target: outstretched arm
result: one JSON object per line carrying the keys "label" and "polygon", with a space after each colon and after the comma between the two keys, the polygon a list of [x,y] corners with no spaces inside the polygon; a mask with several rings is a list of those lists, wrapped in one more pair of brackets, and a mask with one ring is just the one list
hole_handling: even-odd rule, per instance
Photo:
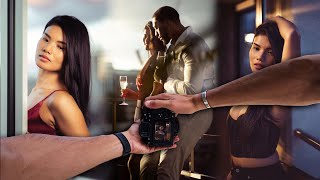
{"label": "outstretched arm", "polygon": [[[118,138],[113,135],[105,135],[94,137],[71,137],[53,136],[41,134],[28,134],[24,135],[0,139],[1,160],[0,173],[0,179],[67,179],[79,174],[102,163],[121,156],[123,151],[123,148]],[[135,123],[128,130],[123,133],[130,143],[131,149],[131,153],[135,153],[140,154],[153,152],[165,148],[151,148],[141,144],[138,129],[139,124]],[[177,147],[175,145],[170,148]]]}
{"label": "outstretched arm", "polygon": [[[211,107],[215,107],[239,105],[273,105],[296,106],[302,106],[320,103],[320,78],[319,74],[320,70],[320,55],[310,55],[297,58],[278,64],[268,67],[256,72],[211,90],[207,92],[207,98]],[[146,98],[145,105],[150,108],[167,108],[177,113],[184,114],[189,114],[206,108],[205,107],[201,99],[201,94],[180,96],[182,95],[161,94],[159,95]]]}

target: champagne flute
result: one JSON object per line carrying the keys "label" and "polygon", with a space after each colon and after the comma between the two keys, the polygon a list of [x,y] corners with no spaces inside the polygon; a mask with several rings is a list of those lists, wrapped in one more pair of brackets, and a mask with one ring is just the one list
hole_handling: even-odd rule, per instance
{"label": "champagne flute", "polygon": [[[121,92],[122,90],[123,92],[124,88],[125,90],[128,84],[127,80],[127,76],[120,76],[119,80],[120,82]],[[123,102],[120,104],[118,105],[128,105],[125,101],[125,97],[123,97]]]}

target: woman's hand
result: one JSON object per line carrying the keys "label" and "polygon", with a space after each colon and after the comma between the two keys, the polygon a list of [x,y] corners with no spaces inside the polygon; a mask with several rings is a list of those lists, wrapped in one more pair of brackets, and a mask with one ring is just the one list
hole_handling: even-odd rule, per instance
{"label": "woman's hand", "polygon": [[136,85],[138,90],[140,90],[143,84],[142,83],[142,79],[140,75],[140,73],[139,73],[136,79]]}
{"label": "woman's hand", "polygon": [[138,93],[132,90],[127,88],[127,89],[122,90],[121,95],[121,97],[125,97],[125,98],[133,100],[137,100],[138,98]]}
{"label": "woman's hand", "polygon": [[[141,124],[136,122],[131,125],[131,126],[127,131],[123,132],[123,133],[128,140],[130,144],[131,148],[131,153],[134,154],[146,154],[161,150],[176,148],[177,145],[175,144],[174,145],[170,147],[150,147],[142,143],[141,138],[139,134],[139,125]],[[174,142],[175,143],[180,139],[177,137],[175,137]]]}

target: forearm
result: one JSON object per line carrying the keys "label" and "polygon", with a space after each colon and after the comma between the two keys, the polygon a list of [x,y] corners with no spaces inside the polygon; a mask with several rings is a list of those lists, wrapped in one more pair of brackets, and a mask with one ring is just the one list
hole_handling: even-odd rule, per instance
{"label": "forearm", "polygon": [[[11,162],[18,161],[20,160],[18,167],[7,167],[7,172],[11,169],[15,171],[15,175],[27,179],[66,179],[72,177],[81,173],[102,163],[120,156],[122,155],[122,146],[119,140],[113,135],[83,138],[73,137],[50,136],[37,134],[28,134],[26,135],[13,137],[1,140],[1,147],[8,147],[15,150],[5,156],[20,157],[17,159],[12,157]],[[1,173],[1,179],[7,179],[11,177],[12,173],[8,173],[5,174]],[[1,152],[1,161],[3,158]],[[0,162],[5,164],[7,162]]]}
{"label": "forearm", "polygon": [[[236,80],[211,90],[207,94],[207,98],[211,107],[216,107],[236,105],[280,105],[293,106],[308,105],[320,102],[320,78],[318,72],[320,72],[320,55],[315,55],[311,56],[305,56],[269,67]],[[201,99],[198,95],[194,97],[198,109],[201,109]]]}
{"label": "forearm", "polygon": [[301,56],[300,37],[299,33],[298,33],[295,29],[290,32],[288,32],[288,34],[285,40],[283,49],[282,58],[282,62],[283,62],[289,59],[295,58]]}
{"label": "forearm", "polygon": [[284,43],[282,55],[282,62],[287,60],[290,59],[298,57],[301,55],[300,40],[300,35],[296,26],[290,21],[280,16],[276,16],[276,17],[270,19],[277,23],[281,36],[284,40]]}

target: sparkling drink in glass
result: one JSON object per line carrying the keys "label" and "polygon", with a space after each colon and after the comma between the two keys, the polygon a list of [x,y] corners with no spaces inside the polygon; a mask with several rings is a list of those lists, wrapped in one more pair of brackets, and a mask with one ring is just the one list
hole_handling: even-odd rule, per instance
{"label": "sparkling drink in glass", "polygon": [[[128,84],[127,80],[127,76],[120,76],[119,80],[121,89],[122,92],[125,88],[126,90],[126,88]],[[125,101],[125,97],[123,97],[123,102],[120,104],[118,105],[128,105]]]}

